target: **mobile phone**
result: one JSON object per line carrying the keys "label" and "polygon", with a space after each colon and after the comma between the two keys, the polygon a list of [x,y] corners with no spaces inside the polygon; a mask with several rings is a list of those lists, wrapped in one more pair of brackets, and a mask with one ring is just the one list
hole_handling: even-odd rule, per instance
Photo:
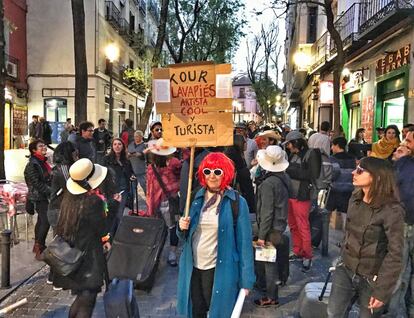
{"label": "mobile phone", "polygon": [[125,191],[126,190],[123,190],[117,194],[122,195]]}

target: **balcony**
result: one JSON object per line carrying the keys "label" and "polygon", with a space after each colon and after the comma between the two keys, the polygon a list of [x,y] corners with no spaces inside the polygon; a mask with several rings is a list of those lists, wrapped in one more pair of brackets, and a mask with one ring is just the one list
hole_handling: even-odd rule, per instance
{"label": "balcony", "polygon": [[149,10],[151,14],[158,23],[159,21],[159,15],[158,8],[156,4],[153,0],[150,1],[150,6]]}
{"label": "balcony", "polygon": [[312,45],[311,49],[312,63],[310,69],[313,72],[326,62],[329,56],[330,38],[329,34],[330,33],[326,32]]}
{"label": "balcony", "polygon": [[19,79],[19,60],[16,58],[7,54],[5,54],[5,67],[7,75],[7,79],[14,81],[18,81]]}
{"label": "balcony", "polygon": [[140,0],[139,3],[139,11],[143,14],[141,15],[146,16],[146,1],[144,0]]}
{"label": "balcony", "polygon": [[[343,44],[343,48],[345,52],[351,49],[355,50],[357,46],[357,42],[358,30],[358,21],[360,3],[354,3],[346,12],[339,16],[335,23],[336,28],[340,34]],[[330,40],[330,55],[334,55],[336,52],[336,47],[332,38]]]}
{"label": "balcony", "polygon": [[126,41],[130,41],[132,37],[132,33],[130,32],[130,28],[129,24],[127,20],[123,18],[122,17],[119,21],[119,35],[121,35]]}
{"label": "balcony", "polygon": [[119,30],[121,26],[120,27],[121,13],[120,11],[112,1],[105,1],[105,19],[117,30]]}
{"label": "balcony", "polygon": [[359,9],[359,39],[364,40],[371,40],[373,39],[403,19],[414,14],[414,0],[370,0],[360,4]]}

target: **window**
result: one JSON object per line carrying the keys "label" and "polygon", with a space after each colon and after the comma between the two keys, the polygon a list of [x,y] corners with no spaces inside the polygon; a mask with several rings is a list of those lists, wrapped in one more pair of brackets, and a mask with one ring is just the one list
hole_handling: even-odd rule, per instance
{"label": "window", "polygon": [[129,30],[132,34],[135,30],[135,16],[131,13],[133,12],[130,12],[129,21]]}
{"label": "window", "polygon": [[239,97],[237,98],[245,98],[245,88],[240,88],[239,91]]}
{"label": "window", "polygon": [[318,8],[316,7],[308,7],[308,11],[307,30],[307,43],[313,43],[316,41],[317,25],[317,12]]}
{"label": "window", "polygon": [[134,69],[134,61],[130,59],[129,62],[129,67],[130,69]]}

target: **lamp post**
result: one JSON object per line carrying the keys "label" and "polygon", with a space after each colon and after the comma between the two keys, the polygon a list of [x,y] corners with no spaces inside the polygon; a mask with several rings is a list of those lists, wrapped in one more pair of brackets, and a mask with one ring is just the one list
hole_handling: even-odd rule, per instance
{"label": "lamp post", "polygon": [[112,132],[113,130],[113,105],[114,107],[113,98],[113,62],[117,60],[119,56],[119,48],[113,43],[106,45],[105,52],[106,58],[108,59],[109,63],[109,78],[110,76],[109,85],[109,113],[108,126],[108,130]]}

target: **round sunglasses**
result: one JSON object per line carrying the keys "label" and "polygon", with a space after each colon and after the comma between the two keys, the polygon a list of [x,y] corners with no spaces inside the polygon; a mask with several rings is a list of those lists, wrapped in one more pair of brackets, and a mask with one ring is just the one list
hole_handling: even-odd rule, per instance
{"label": "round sunglasses", "polygon": [[218,168],[214,169],[205,168],[203,170],[203,174],[206,176],[208,176],[212,174],[210,173],[214,173],[215,176],[219,176],[223,175],[223,170]]}
{"label": "round sunglasses", "polygon": [[355,170],[356,174],[360,175],[364,172],[366,171],[366,170],[358,165]]}

